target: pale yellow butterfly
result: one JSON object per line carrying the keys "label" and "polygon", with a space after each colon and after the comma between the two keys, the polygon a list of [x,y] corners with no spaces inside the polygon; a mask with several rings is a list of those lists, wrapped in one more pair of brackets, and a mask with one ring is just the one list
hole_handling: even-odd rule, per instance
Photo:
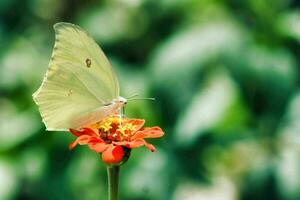
{"label": "pale yellow butterfly", "polygon": [[39,108],[42,118],[47,130],[67,130],[71,128],[77,129],[97,122],[107,116],[116,112],[126,104],[127,100],[119,95],[119,84],[116,76],[108,60],[101,49],[87,32],[78,26],[73,24],[61,22],[54,25],[55,35],[55,43],[48,69],[41,85],[39,89],[33,94],[33,98]]}

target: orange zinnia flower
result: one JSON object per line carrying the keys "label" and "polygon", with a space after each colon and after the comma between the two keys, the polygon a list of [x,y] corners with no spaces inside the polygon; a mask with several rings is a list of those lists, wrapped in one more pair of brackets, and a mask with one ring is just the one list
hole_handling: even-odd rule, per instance
{"label": "orange zinnia flower", "polygon": [[97,153],[102,153],[102,159],[105,163],[110,164],[117,164],[123,161],[126,148],[129,149],[136,148],[145,145],[151,152],[155,151],[155,147],[151,144],[146,142],[143,138],[158,138],[163,136],[164,134],[160,127],[142,128],[146,120],[138,119],[121,118],[117,116],[110,116],[95,124],[88,127],[83,128],[80,130],[68,129],[73,135],[78,136],[76,140],[70,144],[69,148],[72,149],[78,144],[83,145],[88,145],[90,149]]}

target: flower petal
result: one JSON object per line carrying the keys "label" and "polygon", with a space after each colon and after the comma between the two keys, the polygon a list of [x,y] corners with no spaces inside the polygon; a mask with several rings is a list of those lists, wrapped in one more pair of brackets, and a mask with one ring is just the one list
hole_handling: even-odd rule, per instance
{"label": "flower petal", "polygon": [[97,133],[95,133],[93,129],[89,128],[83,128],[82,131],[83,134],[93,136],[98,136]]}
{"label": "flower petal", "polygon": [[107,149],[110,145],[105,143],[102,139],[98,138],[94,138],[90,140],[88,144],[89,148],[95,152],[97,153],[101,153]]}
{"label": "flower petal", "polygon": [[78,137],[77,138],[77,139],[69,145],[69,149],[71,150],[78,144],[82,145],[87,144],[88,144],[88,143],[92,137],[93,136],[86,135],[82,135]]}
{"label": "flower petal", "polygon": [[71,133],[76,136],[78,137],[82,135],[84,135],[97,136],[97,135],[94,131],[93,129],[89,128],[84,128],[81,130],[80,131],[73,129],[70,128],[69,130],[70,132]]}
{"label": "flower petal", "polygon": [[78,137],[83,134],[82,133],[81,131],[76,131],[78,130],[72,129],[70,127],[69,132],[71,133],[75,136]]}
{"label": "flower petal", "polygon": [[145,146],[152,152],[156,151],[156,148],[154,147],[155,146],[149,143],[145,142]]}
{"label": "flower petal", "polygon": [[69,150],[72,150],[74,147],[75,149],[75,147],[77,144],[77,142],[75,141],[69,144]]}
{"label": "flower petal", "polygon": [[109,145],[109,147],[104,151],[103,151],[102,155],[102,159],[105,163],[110,164],[115,164],[121,162],[123,158],[124,152],[122,147],[120,146]]}
{"label": "flower petal", "polygon": [[129,119],[125,121],[127,122],[125,123],[130,123],[135,126],[135,128],[133,131],[132,129],[132,133],[134,133],[141,129],[143,126],[145,122],[145,120],[139,119]]}
{"label": "flower petal", "polygon": [[125,146],[125,147],[130,148],[137,148],[142,146],[145,145],[145,141],[142,139],[136,139],[138,140],[130,141],[116,142],[112,142],[116,145]]}
{"label": "flower petal", "polygon": [[156,126],[154,127],[148,128],[144,128],[137,132],[136,133],[133,137],[130,138],[133,140],[134,140],[142,138],[158,138],[163,136],[164,134],[164,133],[160,127]]}
{"label": "flower petal", "polygon": [[152,144],[148,143],[143,139],[137,139],[133,141],[114,142],[113,144],[127,147],[128,148],[136,148],[140,147],[144,145],[152,152],[153,152],[157,149]]}

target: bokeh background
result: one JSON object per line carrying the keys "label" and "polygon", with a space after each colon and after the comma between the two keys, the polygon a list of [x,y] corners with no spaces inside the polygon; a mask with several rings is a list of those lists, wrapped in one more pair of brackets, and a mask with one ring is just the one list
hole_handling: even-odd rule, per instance
{"label": "bokeh background", "polygon": [[157,101],[138,101],[130,103],[126,108],[126,116],[147,119],[147,126],[158,125],[164,129],[166,134],[163,139],[151,140],[157,147],[157,153],[149,153],[146,148],[135,149],[128,163],[122,167],[120,189],[121,200],[295,200],[300,199],[300,95],[299,91],[300,37],[300,3],[295,0],[159,0],[112,0],[101,1],[68,0],[0,0],[0,200],[103,200],[107,199],[107,185],[105,165],[100,161],[100,157],[85,147],[78,147],[70,153],[67,145],[75,138],[67,132],[56,133],[46,132],[37,109],[32,100],[31,94],[39,87],[51,56],[54,40],[53,24],[62,21],[78,24],[89,32],[100,45],[110,60],[119,78],[124,97],[137,93],[144,97],[155,97]]}

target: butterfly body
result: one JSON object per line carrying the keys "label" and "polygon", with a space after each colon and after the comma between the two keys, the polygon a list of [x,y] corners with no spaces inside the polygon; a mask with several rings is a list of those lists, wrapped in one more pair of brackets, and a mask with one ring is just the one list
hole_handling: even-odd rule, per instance
{"label": "butterfly body", "polygon": [[98,108],[92,111],[93,112],[86,113],[82,115],[75,118],[73,119],[75,120],[74,122],[79,125],[79,128],[87,125],[96,123],[97,122],[103,118],[109,115],[114,115],[119,114],[121,108],[127,104],[127,100],[123,97],[119,96],[119,97],[110,102],[103,104]]}
{"label": "butterfly body", "polygon": [[88,33],[78,26],[73,24],[61,22],[54,25],[55,35],[55,43],[47,72],[39,89],[33,94],[33,98],[39,108],[41,115],[46,126],[47,130],[67,130],[71,128],[77,129],[97,122],[109,115],[117,112],[126,104],[127,100],[119,95],[119,84],[116,76],[108,60],[101,49]]}

